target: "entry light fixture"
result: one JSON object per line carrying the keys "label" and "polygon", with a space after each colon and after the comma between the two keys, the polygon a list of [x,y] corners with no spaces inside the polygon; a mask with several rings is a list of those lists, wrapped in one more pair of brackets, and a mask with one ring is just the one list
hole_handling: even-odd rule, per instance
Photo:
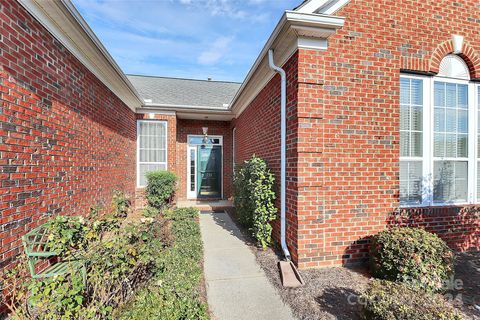
{"label": "entry light fixture", "polygon": [[203,143],[206,144],[208,143],[208,127],[202,127],[203,135],[204,135],[203,139]]}

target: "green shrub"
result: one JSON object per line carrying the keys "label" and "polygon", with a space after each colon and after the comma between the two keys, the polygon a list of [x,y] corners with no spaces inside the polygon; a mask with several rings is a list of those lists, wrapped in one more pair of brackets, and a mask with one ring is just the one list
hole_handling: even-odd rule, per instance
{"label": "green shrub", "polygon": [[83,217],[57,216],[46,223],[47,245],[48,250],[53,251],[60,255],[67,255],[73,252],[86,249],[88,243],[86,234],[89,233],[90,229],[87,225]]}
{"label": "green shrub", "polygon": [[203,252],[200,230],[197,222],[198,210],[191,208],[181,208],[168,213],[167,217],[172,220],[172,232],[174,239],[173,245],[157,256],[157,267],[159,271],[152,280],[150,285],[140,291],[116,316],[120,319],[162,319],[166,320],[189,319],[208,319],[207,306],[201,302],[199,289],[202,276],[202,270],[201,263]]}
{"label": "green shrub", "polygon": [[134,294],[136,290],[149,280],[157,271],[157,263],[158,255],[165,249],[160,236],[160,224],[154,220],[149,223],[140,223],[130,224],[117,231],[114,236],[108,238],[107,240],[95,243],[87,253],[86,257],[87,269],[87,303],[85,307],[86,319],[103,318],[110,318],[114,310],[125,303]]}
{"label": "green shrub", "polygon": [[129,199],[128,198],[123,192],[117,190],[113,192],[112,201],[112,215],[117,218],[125,218],[127,215],[131,204]]}
{"label": "green shrub", "polygon": [[456,313],[452,306],[447,303],[443,297],[437,294],[429,293],[422,290],[416,290],[402,283],[396,283],[384,280],[373,280],[364,294],[360,297],[359,301],[362,305],[362,313],[363,319],[370,320],[460,320],[463,318]]}
{"label": "green shrub", "polygon": [[[141,287],[160,271],[161,264],[158,259],[164,248],[162,237],[163,232],[161,223],[155,219],[151,222],[131,224],[117,230],[110,236],[105,239],[97,238],[91,241],[84,239],[87,233],[83,233],[84,240],[80,243],[86,244],[82,258],[87,271],[85,284],[81,273],[73,268],[69,273],[42,279],[31,279],[26,269],[26,260],[18,266],[18,270],[3,275],[3,283],[11,287],[17,287],[14,299],[16,303],[9,304],[10,310],[20,318],[37,319],[112,319],[114,311],[125,303]],[[62,230],[66,224],[62,223]]]}
{"label": "green shrub", "polygon": [[149,206],[148,206],[144,208],[143,208],[142,212],[142,216],[146,218],[153,218],[158,216],[159,212],[159,210],[153,207]]}
{"label": "green shrub", "polygon": [[151,171],[146,174],[147,181],[146,194],[147,199],[150,206],[157,208],[161,208],[170,203],[176,190],[177,183],[178,179],[174,173],[167,171]]}
{"label": "green shrub", "polygon": [[387,280],[404,282],[410,285],[432,291],[436,291],[441,290],[445,283],[453,274],[453,254],[444,241],[436,235],[419,228],[400,228],[396,227],[379,233],[372,237],[370,249],[370,263],[372,274],[376,277]]}
{"label": "green shrub", "polygon": [[255,156],[253,156],[250,160],[246,161],[239,169],[236,173],[234,179],[234,204],[241,224],[249,228],[255,238],[264,248],[270,245],[272,229],[270,222],[276,219],[277,210],[274,204],[275,198],[274,185],[275,179],[264,160]]}
{"label": "green shrub", "polygon": [[70,274],[64,274],[53,277],[28,281],[27,286],[30,293],[28,301],[29,305],[33,307],[31,319],[79,319],[82,311],[85,300],[85,286],[82,275],[78,272],[73,272]]}

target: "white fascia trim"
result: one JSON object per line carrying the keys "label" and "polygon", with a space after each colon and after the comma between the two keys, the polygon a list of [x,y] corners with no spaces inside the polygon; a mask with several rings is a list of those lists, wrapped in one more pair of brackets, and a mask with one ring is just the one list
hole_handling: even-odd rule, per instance
{"label": "white fascia trim", "polygon": [[143,108],[164,108],[173,109],[181,111],[196,112],[196,111],[201,112],[210,112],[229,113],[231,109],[216,109],[211,107],[205,106],[186,105],[168,104],[148,103],[144,103],[142,107]]}
{"label": "white fascia trim", "polygon": [[188,108],[183,108],[173,105],[160,105],[154,106],[148,105],[150,106],[144,106],[141,108],[137,109],[137,113],[165,113],[172,112],[178,117],[182,117],[186,115],[190,117],[198,119],[205,120],[205,117],[212,117],[225,119],[230,120],[235,117],[231,110],[216,110],[212,109]]}
{"label": "white fascia trim", "polygon": [[[123,72],[78,12],[74,6],[69,0],[53,1],[29,0],[18,0],[21,5],[61,43],[91,72],[116,95],[133,111],[142,105],[142,100]],[[73,26],[80,35],[76,34],[69,34],[64,27],[68,23],[73,24]],[[91,42],[92,46],[89,48],[83,45],[78,44],[79,41]],[[54,10],[53,14],[48,10]]]}
{"label": "white fascia trim", "polygon": [[294,10],[301,13],[315,13],[326,14],[330,15],[335,13],[349,2],[349,0],[311,0],[304,3],[298,7]]}
{"label": "white fascia trim", "polygon": [[332,28],[337,29],[343,27],[345,19],[344,17],[330,16],[330,15],[311,13],[300,13],[295,11],[291,11],[287,10],[284,15],[285,19],[284,22],[288,22],[297,23],[300,25],[310,26],[320,28],[327,28],[331,29]]}
{"label": "white fascia trim", "polygon": [[[249,71],[241,86],[230,103],[231,109],[238,117],[244,109],[245,107],[235,113],[236,103],[241,95],[242,95],[245,88],[264,59],[275,40],[279,37],[282,31],[287,24],[291,25],[295,22],[295,28],[306,27],[315,27],[323,29],[333,29],[332,32],[337,29],[343,27],[345,19],[344,17],[339,17],[316,14],[308,14],[291,11],[285,11],[284,15],[281,18]],[[268,81],[275,75],[272,71]]]}
{"label": "white fascia trim", "polygon": [[349,3],[349,0],[337,0],[339,1],[335,1],[331,4],[330,4],[324,8],[326,9],[321,9],[318,13],[328,14],[330,15],[335,13],[347,4]]}
{"label": "white fascia trim", "polygon": [[304,13],[312,13],[319,9],[321,7],[326,4],[332,0],[311,0],[302,4],[298,7],[296,9],[297,12]]}
{"label": "white fascia trim", "polygon": [[61,0],[64,5],[69,11],[85,32],[107,60],[131,91],[141,103],[142,100],[139,94],[131,83],[128,79],[123,71],[98,38],[94,32],[83,18],[76,8],[70,0]]}

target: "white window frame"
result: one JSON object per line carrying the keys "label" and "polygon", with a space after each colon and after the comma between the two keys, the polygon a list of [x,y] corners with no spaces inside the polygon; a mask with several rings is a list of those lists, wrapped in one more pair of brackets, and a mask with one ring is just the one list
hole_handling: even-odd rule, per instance
{"label": "white window frame", "polygon": [[[136,168],[137,172],[136,177],[137,183],[137,188],[144,188],[147,186],[142,186],[140,183],[140,164],[164,164],[165,166],[165,170],[168,170],[168,121],[160,120],[137,120],[137,152],[136,156],[137,164]],[[146,123],[148,122],[155,122],[164,123],[165,127],[165,161],[163,162],[140,162],[140,124],[142,123]]]}
{"label": "white window frame", "polygon": [[232,177],[235,173],[236,163],[235,152],[236,154],[236,128],[235,126],[232,130]]}
{"label": "white window frame", "polygon": [[[404,208],[434,206],[465,205],[476,204],[480,203],[480,199],[477,196],[477,180],[478,160],[479,162],[477,146],[478,138],[478,133],[477,129],[479,124],[477,123],[479,108],[478,93],[480,90],[480,85],[469,80],[463,80],[451,78],[416,75],[405,73],[401,73],[400,78],[418,79],[422,80],[423,86],[423,151],[422,170],[423,174],[422,181],[422,203],[400,203],[400,207]],[[468,84],[468,92],[468,158],[464,158],[434,157],[434,98],[434,82],[436,81],[459,84]],[[434,161],[440,161],[443,160],[450,160],[457,161],[468,160],[468,181],[467,202],[454,201],[444,202],[433,201],[433,178]],[[418,157],[400,157],[400,161],[411,161],[418,160]]]}

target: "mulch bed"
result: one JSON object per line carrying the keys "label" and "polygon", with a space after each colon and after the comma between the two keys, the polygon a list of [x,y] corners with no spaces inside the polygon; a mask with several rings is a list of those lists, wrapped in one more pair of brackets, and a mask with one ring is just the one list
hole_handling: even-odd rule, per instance
{"label": "mulch bed", "polygon": [[300,271],[305,282],[304,286],[295,289],[285,288],[282,286],[277,263],[281,259],[279,250],[275,251],[271,249],[264,250],[260,248],[252,247],[258,262],[266,273],[269,279],[277,289],[283,301],[289,305],[294,313],[299,319],[306,320],[322,319],[349,320],[359,319],[359,306],[357,302],[358,295],[365,289],[369,281],[369,277],[367,271],[362,269],[332,268],[310,269]]}
{"label": "mulch bed", "polygon": [[[247,238],[247,242],[256,257],[257,261],[264,271],[272,284],[276,287],[283,301],[290,306],[295,316],[302,320],[321,320],[325,319],[340,320],[353,320],[360,319],[360,306],[357,300],[358,296],[366,289],[370,280],[370,276],[367,268],[352,269],[340,267],[301,270],[300,272],[305,282],[304,286],[296,289],[286,288],[282,286],[277,262],[283,259],[280,248],[269,248],[265,250],[256,246],[250,235],[240,226],[233,210],[228,210],[230,215]],[[462,280],[460,289],[451,290],[446,297],[462,302],[454,304],[463,314],[465,319],[480,320],[480,252],[470,252],[466,253],[458,253],[455,265],[455,279]]]}
{"label": "mulch bed", "polygon": [[475,252],[457,253],[455,267],[455,280],[461,280],[460,288],[451,290],[451,298],[456,299],[462,303],[456,306],[465,314],[465,319],[480,319],[480,252]]}

